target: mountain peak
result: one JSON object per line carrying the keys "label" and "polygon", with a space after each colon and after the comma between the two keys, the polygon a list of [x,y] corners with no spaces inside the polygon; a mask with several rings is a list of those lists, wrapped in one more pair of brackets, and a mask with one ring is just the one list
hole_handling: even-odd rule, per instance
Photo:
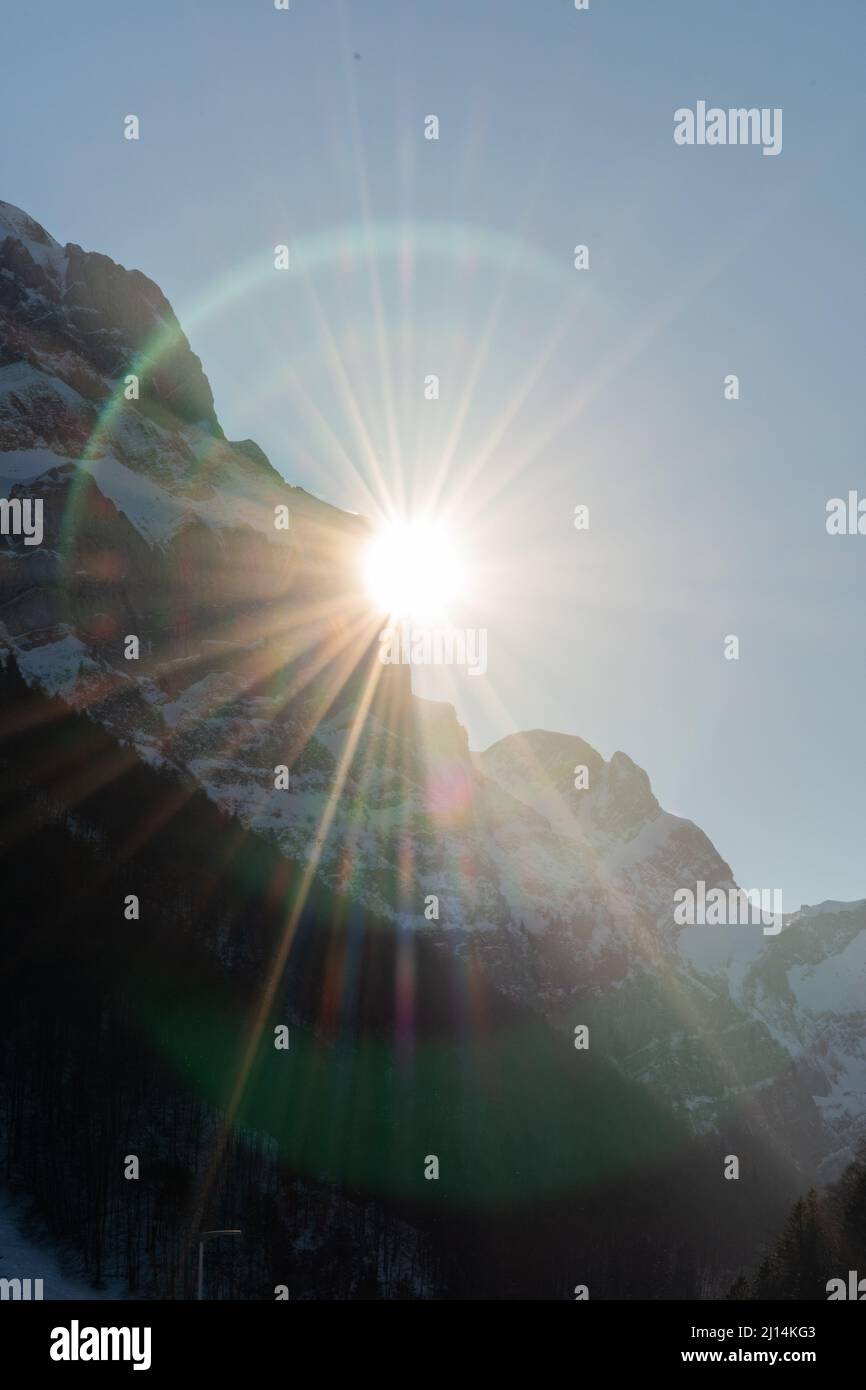
{"label": "mountain peak", "polygon": [[[531,804],[552,823],[571,822],[609,834],[631,838],[643,824],[657,816],[660,809],[646,773],[624,753],[617,751],[608,763],[589,743],[577,736],[542,730],[534,730],[504,737],[479,756],[478,763],[485,773],[515,796]],[[584,785],[578,791],[578,778],[585,778]]]}
{"label": "mountain peak", "polygon": [[10,343],[0,363],[28,360],[43,376],[49,370],[77,390],[84,376],[90,379],[89,398],[102,391],[110,394],[115,384],[129,372],[140,376],[142,397],[180,424],[199,424],[216,438],[222,438],[211,389],[199,358],[193,353],[170,304],[158,286],[140,271],[127,269],[103,254],[85,251],[73,242],[62,247],[32,216],[8,202],[0,201],[0,267],[5,280],[0,298],[0,335]]}
{"label": "mountain peak", "polygon": [[0,231],[21,240],[29,240],[39,245],[60,249],[60,245],[39,223],[23,210],[8,202],[0,199]]}
{"label": "mountain peak", "polygon": [[63,247],[33,218],[23,210],[10,203],[0,200],[0,245],[7,237],[22,244],[34,262],[44,270],[49,269],[58,274],[64,259]]}

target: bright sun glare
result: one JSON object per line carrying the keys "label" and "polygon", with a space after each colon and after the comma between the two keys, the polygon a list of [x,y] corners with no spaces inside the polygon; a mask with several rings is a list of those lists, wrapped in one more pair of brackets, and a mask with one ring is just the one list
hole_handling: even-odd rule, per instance
{"label": "bright sun glare", "polygon": [[445,527],[432,521],[414,521],[390,525],[372,540],[366,553],[364,569],[368,593],[377,608],[393,617],[432,619],[443,615],[448,602],[459,596],[462,571],[454,540]]}

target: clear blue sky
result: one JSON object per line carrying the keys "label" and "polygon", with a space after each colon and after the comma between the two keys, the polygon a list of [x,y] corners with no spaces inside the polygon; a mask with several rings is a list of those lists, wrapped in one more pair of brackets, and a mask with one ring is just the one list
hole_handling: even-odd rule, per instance
{"label": "clear blue sky", "polygon": [[[478,580],[463,621],[489,627],[490,675],[456,683],[456,702],[476,748],[516,728],[548,727],[582,735],[608,757],[619,747],[648,770],[662,805],[701,824],[746,886],[782,886],[786,903],[866,896],[863,601],[866,537],[829,539],[823,526],[826,499],[866,485],[862,420],[866,283],[863,272],[866,5],[860,0],[592,0],[588,14],[564,0],[294,0],[287,15],[265,0],[150,0],[144,4],[51,1],[7,8],[4,15],[0,197],[25,208],[55,234],[147,272],[168,294],[204,362],[228,436],[255,438],[288,478],[345,507],[368,511],[375,452],[392,496],[421,497],[456,429],[441,504],[456,509]],[[697,103],[784,108],[784,149],[776,159],[749,148],[678,148],[672,140],[673,111]],[[276,242],[292,246],[294,272],[280,279],[270,259]],[[591,505],[591,531],[576,534],[571,518],[576,502]],[[591,271],[572,270],[572,247],[590,244]],[[123,116],[141,117],[140,143],[122,140]],[[423,402],[423,377],[441,375],[441,400]],[[724,402],[722,379],[739,373],[742,400]],[[740,663],[722,660],[725,634],[740,636]],[[441,140],[423,140],[425,115],[439,115]]]}

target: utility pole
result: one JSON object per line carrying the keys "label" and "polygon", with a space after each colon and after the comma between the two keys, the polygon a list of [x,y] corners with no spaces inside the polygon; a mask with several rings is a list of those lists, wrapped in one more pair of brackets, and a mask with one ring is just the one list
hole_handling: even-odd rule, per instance
{"label": "utility pole", "polygon": [[239,1237],[243,1232],[239,1229],[222,1229],[220,1230],[202,1231],[200,1235],[198,1269],[198,1285],[197,1298],[200,1302],[203,1298],[204,1245],[206,1241],[214,1237],[222,1236]]}

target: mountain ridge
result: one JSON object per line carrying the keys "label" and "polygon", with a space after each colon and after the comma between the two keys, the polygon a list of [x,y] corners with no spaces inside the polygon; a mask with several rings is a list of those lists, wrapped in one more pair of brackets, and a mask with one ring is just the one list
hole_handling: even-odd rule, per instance
{"label": "mountain ridge", "polygon": [[[0,652],[12,653],[26,679],[84,709],[156,767],[170,767],[337,889],[351,884],[359,899],[401,931],[431,933],[451,952],[472,952],[496,987],[571,1029],[576,1011],[586,1013],[618,1066],[689,1118],[697,1132],[723,1130],[728,1116],[743,1109],[758,1130],[783,1133],[794,1163],[810,1174],[843,1161],[866,1131],[866,1067],[861,1022],[843,978],[866,934],[866,903],[793,915],[776,943],[753,928],[677,928],[672,896],[679,887],[736,888],[733,871],[696,823],[662,810],[646,772],[619,750],[607,761],[581,737],[542,730],[515,733],[474,754],[452,706],[416,699],[405,668],[376,668],[377,625],[360,592],[360,558],[369,524],[288,484],[253,442],[225,440],[206,376],[162,292],[145,276],[67,242],[65,249],[22,211],[0,202],[0,485],[45,501],[45,543],[26,549],[13,535],[0,539]],[[123,654],[129,633],[142,643],[135,663]],[[125,398],[127,375],[139,375],[140,399]],[[291,769],[288,789],[273,785],[277,765]],[[291,513],[288,531],[273,525],[281,505]],[[611,1020],[612,1000],[631,1016]]]}

